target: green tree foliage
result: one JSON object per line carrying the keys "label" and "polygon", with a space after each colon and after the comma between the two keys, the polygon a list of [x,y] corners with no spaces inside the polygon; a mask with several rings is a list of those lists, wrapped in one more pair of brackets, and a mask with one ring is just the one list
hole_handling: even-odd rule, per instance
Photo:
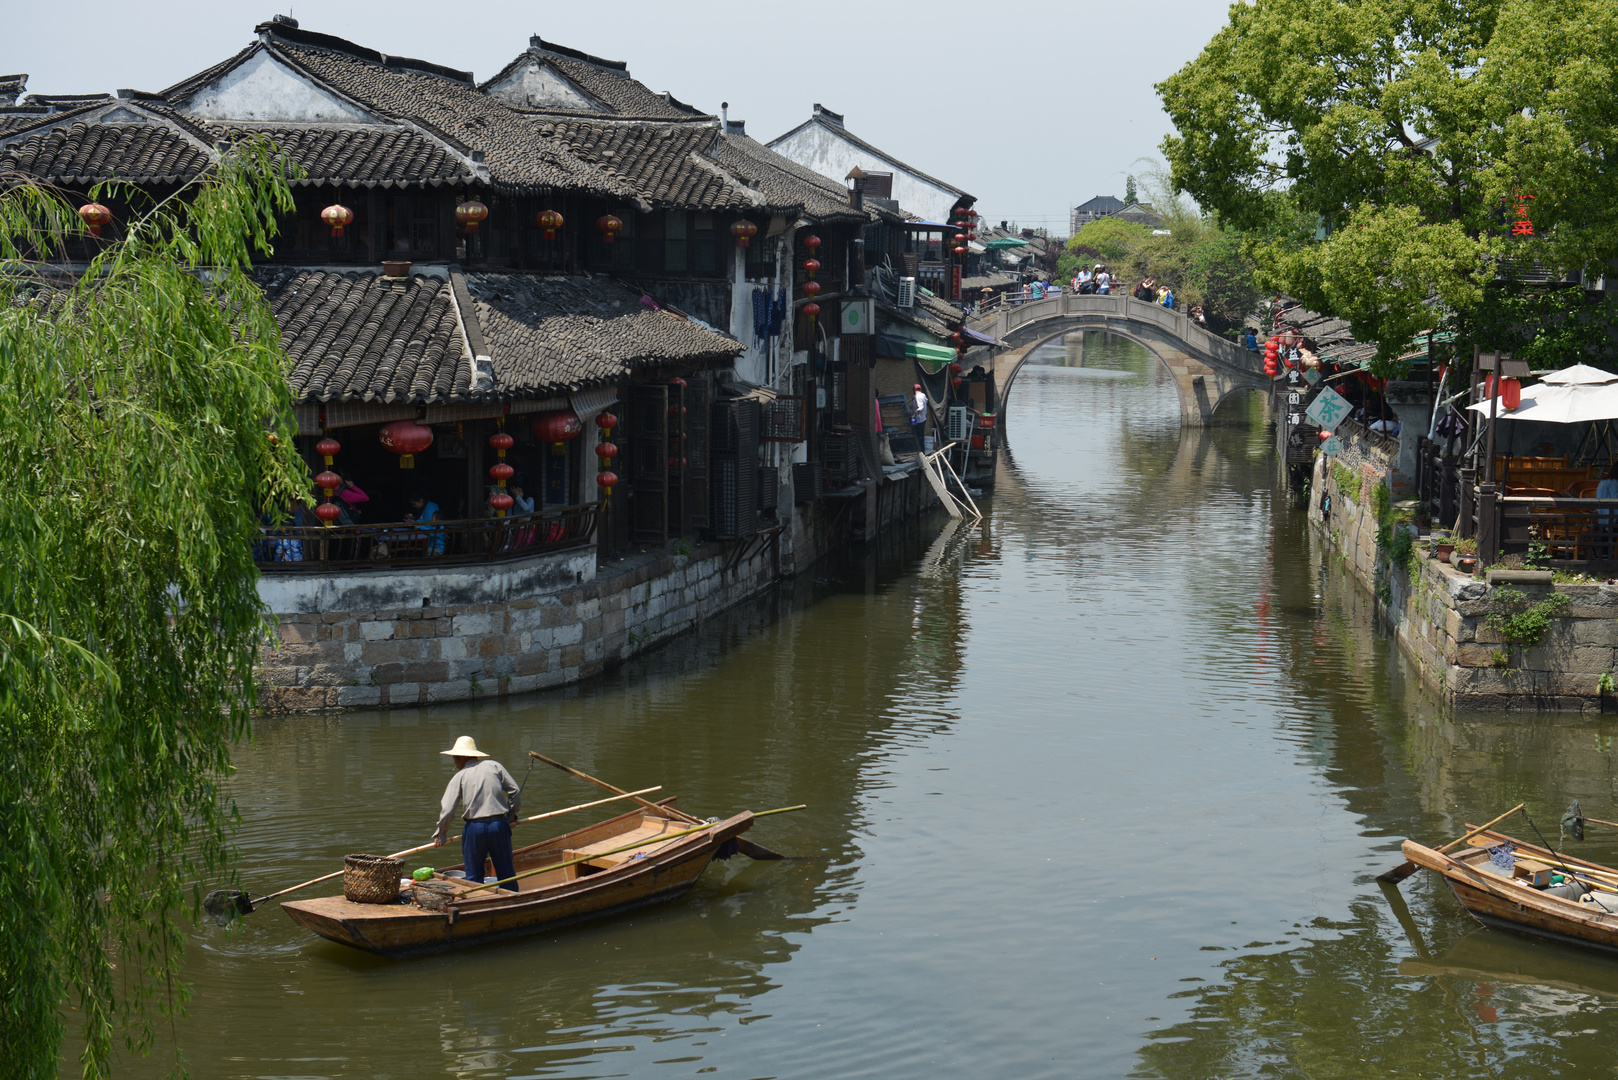
{"label": "green tree foliage", "polygon": [[1132,175],[1128,175],[1126,179],[1126,185],[1124,199],[1126,205],[1136,202],[1138,198],[1138,192],[1136,178]]}
{"label": "green tree foliage", "polygon": [[1254,310],[1260,296],[1251,260],[1245,253],[1241,235],[1217,227],[1171,199],[1165,203],[1165,236],[1144,225],[1108,217],[1087,224],[1069,240],[1059,271],[1061,278],[1070,278],[1080,265],[1107,264],[1124,290],[1130,289],[1148,275],[1175,290],[1177,308],[1184,310],[1200,304],[1215,325],[1234,326]]}
{"label": "green tree foliage", "polygon": [[[1349,320],[1358,338],[1378,341],[1377,374],[1397,374],[1396,358],[1407,342],[1432,325],[1431,297],[1463,318],[1479,305],[1501,255],[1594,273],[1618,250],[1618,0],[1259,0],[1231,6],[1229,22],[1193,61],[1157,87],[1178,132],[1163,143],[1175,184],[1232,227],[1269,236],[1254,245],[1266,283]],[[1281,204],[1318,220],[1330,236],[1316,243],[1276,224]],[[1534,236],[1511,236],[1512,205],[1529,204]]]}
{"label": "green tree foliage", "polygon": [[[0,745],[0,847],[7,861],[0,883],[0,1036],[7,1075],[40,1080],[57,1077],[67,1008],[83,1022],[85,1075],[105,1075],[116,1045],[149,1051],[156,1021],[184,1004],[177,978],[186,925],[202,889],[225,871],[235,810],[222,786],[230,771],[229,745],[247,731],[256,647],[267,630],[251,554],[261,505],[291,497],[307,480],[293,449],[293,420],[276,323],[248,274],[251,249],[267,250],[277,215],[291,209],[290,189],[265,145],[244,146],[180,197],[121,215],[121,239],[88,240],[70,203],[27,184],[0,189],[0,538]],[[93,196],[121,207],[141,199],[139,192],[103,188]],[[54,256],[92,256],[75,272]]]}

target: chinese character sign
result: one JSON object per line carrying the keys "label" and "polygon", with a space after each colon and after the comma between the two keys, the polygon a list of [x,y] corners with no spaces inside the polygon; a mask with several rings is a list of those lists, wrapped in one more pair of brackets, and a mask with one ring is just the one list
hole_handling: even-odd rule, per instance
{"label": "chinese character sign", "polygon": [[1519,191],[1513,194],[1513,200],[1514,218],[1512,228],[1512,236],[1531,236],[1535,235],[1530,215],[1530,201],[1536,197],[1532,194]]}
{"label": "chinese character sign", "polygon": [[1317,427],[1327,430],[1334,430],[1349,414],[1350,406],[1347,400],[1333,389],[1327,387],[1322,390],[1308,409],[1306,415]]}

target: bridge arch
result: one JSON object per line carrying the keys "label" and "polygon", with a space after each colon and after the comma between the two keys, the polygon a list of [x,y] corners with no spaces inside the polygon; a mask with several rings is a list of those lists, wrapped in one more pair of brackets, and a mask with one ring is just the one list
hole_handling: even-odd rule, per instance
{"label": "bridge arch", "polygon": [[1206,331],[1183,314],[1126,296],[1063,296],[1004,309],[973,327],[997,337],[996,371],[1006,373],[1000,384],[1001,424],[1005,426],[1011,391],[1027,357],[1040,346],[1075,331],[1102,330],[1141,344],[1167,367],[1176,382],[1182,426],[1207,427],[1213,424],[1215,411],[1231,394],[1247,390],[1268,393],[1271,381],[1262,371],[1262,358]]}

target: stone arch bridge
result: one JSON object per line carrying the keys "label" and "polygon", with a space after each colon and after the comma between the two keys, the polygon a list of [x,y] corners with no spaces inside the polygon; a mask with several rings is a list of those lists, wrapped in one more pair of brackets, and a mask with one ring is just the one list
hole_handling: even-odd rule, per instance
{"label": "stone arch bridge", "polygon": [[1003,308],[971,323],[972,329],[994,336],[1000,343],[995,352],[995,369],[1000,391],[1001,424],[1005,425],[1007,408],[1014,382],[1026,358],[1039,346],[1074,331],[1102,330],[1137,342],[1157,356],[1173,374],[1178,390],[1182,427],[1210,427],[1216,407],[1230,394],[1248,389],[1268,394],[1272,381],[1264,374],[1262,354],[1254,353],[1207,331],[1182,313],[1127,296],[1062,295]]}

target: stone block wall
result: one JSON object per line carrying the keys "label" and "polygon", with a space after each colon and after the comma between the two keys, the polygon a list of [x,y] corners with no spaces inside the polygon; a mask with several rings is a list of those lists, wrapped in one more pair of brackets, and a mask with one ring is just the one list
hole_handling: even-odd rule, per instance
{"label": "stone block wall", "polygon": [[778,578],[777,553],[769,541],[731,567],[734,551],[714,543],[688,554],[647,556],[596,577],[594,549],[547,555],[499,566],[417,571],[387,570],[337,576],[269,575],[260,589],[278,620],[277,643],[263,650],[258,674],[261,707],[267,711],[305,711],[347,707],[401,705],[507,696],[575,682],[625,661],[770,586]]}
{"label": "stone block wall", "polygon": [[[1391,462],[1379,460],[1380,448],[1349,436],[1340,463],[1362,477],[1362,495],[1356,501],[1340,490],[1323,455],[1317,459],[1311,488],[1310,517],[1320,528],[1333,559],[1373,594],[1382,584],[1384,593],[1373,602],[1378,615],[1425,678],[1453,706],[1475,709],[1600,712],[1600,677],[1618,670],[1618,587],[1601,584],[1562,585],[1519,583],[1493,586],[1428,557],[1422,559],[1415,573],[1379,561],[1370,486],[1385,482]],[[1556,592],[1568,596],[1568,602],[1536,647],[1510,646],[1489,624],[1489,615],[1501,610],[1501,588],[1519,589],[1534,605]],[[1330,510],[1323,512],[1323,495],[1331,495]]]}

